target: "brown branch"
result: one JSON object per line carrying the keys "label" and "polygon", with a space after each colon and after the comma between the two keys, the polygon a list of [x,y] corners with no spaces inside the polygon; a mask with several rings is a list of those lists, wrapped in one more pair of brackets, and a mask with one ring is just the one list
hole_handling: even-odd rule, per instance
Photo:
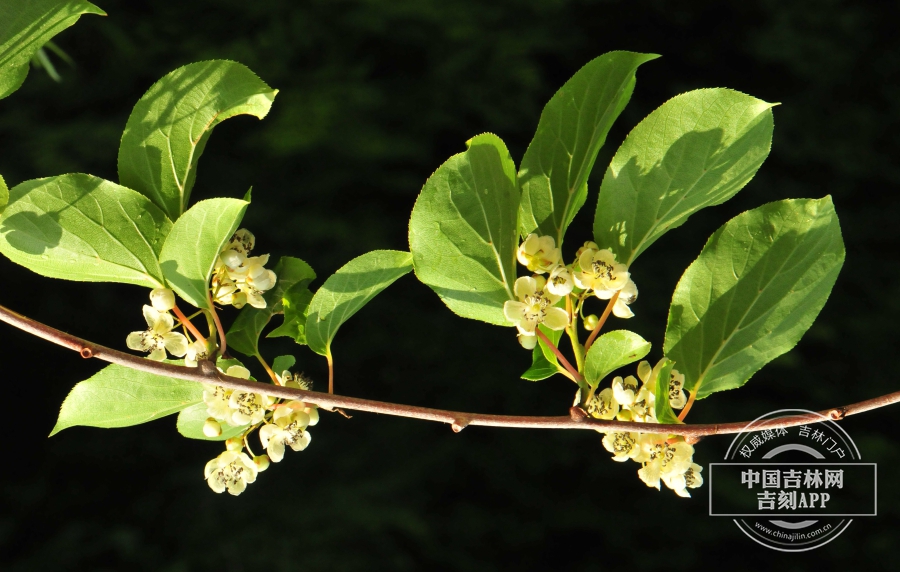
{"label": "brown branch", "polygon": [[[510,416],[457,412],[326,394],[260,383],[223,375],[210,361],[204,361],[194,368],[157,362],[99,345],[60,331],[0,306],[0,320],[43,339],[78,352],[84,358],[94,358],[146,372],[201,383],[214,384],[233,389],[247,390],[287,399],[297,399],[329,409],[339,408],[447,423],[457,432],[470,425],[518,428],[553,429],[585,429],[601,431],[648,432],[684,436],[694,441],[703,436],[742,432],[751,422],[738,422],[718,424],[658,424],[600,420],[589,418],[581,408],[571,407],[569,416]],[[872,399],[811,414],[766,420],[754,424],[752,430],[783,428],[820,422],[823,418],[835,420],[900,402],[900,392],[895,392]]]}

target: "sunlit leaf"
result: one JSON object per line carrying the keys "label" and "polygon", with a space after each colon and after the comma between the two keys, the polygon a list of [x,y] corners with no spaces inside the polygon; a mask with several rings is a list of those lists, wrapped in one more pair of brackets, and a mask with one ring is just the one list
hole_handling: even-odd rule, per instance
{"label": "sunlit leaf", "polygon": [[751,180],[770,152],[773,129],[772,104],[732,90],[719,88],[696,90],[676,96],[658,108],[633,129],[615,155],[606,172],[600,190],[594,225],[595,240],[601,247],[612,249],[620,262],[630,265],[648,247],[670,229],[680,226],[690,215],[703,208],[722,203],[733,196]]}
{"label": "sunlit leaf", "polygon": [[172,224],[164,214],[145,197],[129,189],[90,175],[68,174],[55,177],[27,181],[13,188],[9,194],[9,203],[0,216],[0,251],[7,257],[41,275],[71,280],[99,282],[119,282],[159,288],[165,282],[158,258]]}
{"label": "sunlit leaf", "polygon": [[262,118],[268,113],[277,91],[270,88],[245,66],[232,61],[213,60],[189,64],[168,74],[151,87],[136,105],[129,118],[119,148],[118,163],[120,183],[147,196],[175,221],[187,208],[196,175],[198,161],[215,126],[227,119],[243,113]]}
{"label": "sunlit leaf", "polygon": [[417,278],[434,290],[451,310],[461,316],[499,325],[510,325],[503,313],[504,302],[513,298],[517,242],[516,217],[519,195],[515,185],[515,166],[504,143],[493,134],[482,134],[470,140],[468,150],[447,160],[426,182],[417,200],[410,219],[409,240]]}
{"label": "sunlit leaf", "polygon": [[665,355],[676,361],[678,372],[685,374],[685,389],[697,391],[698,398],[743,385],[762,366],[791,349],[810,326],[827,300],[844,260],[845,253],[838,220],[830,196],[822,199],[793,199],[770,203],[739,215],[725,224],[712,235],[699,256],[687,269],[676,287],[669,313],[665,342]]}
{"label": "sunlit leaf", "polygon": [[600,148],[614,122],[629,101],[635,85],[635,72],[641,64],[659,57],[658,55],[616,51],[599,56],[575,73],[551,99],[543,110],[536,133],[523,158],[517,180],[522,191],[521,202],[518,214],[518,228],[523,237],[532,232],[553,237],[560,247],[567,227],[586,200],[588,179]]}
{"label": "sunlit leaf", "polygon": [[243,200],[224,198],[217,198],[199,202],[181,216],[174,224],[163,246],[160,256],[160,263],[165,277],[170,287],[184,299],[198,308],[208,308],[208,286],[216,261],[222,249],[234,234],[243,217],[249,203]]}

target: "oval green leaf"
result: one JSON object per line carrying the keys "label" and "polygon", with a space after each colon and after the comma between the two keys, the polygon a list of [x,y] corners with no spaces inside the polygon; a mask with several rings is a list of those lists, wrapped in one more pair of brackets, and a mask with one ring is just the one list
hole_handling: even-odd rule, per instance
{"label": "oval green leaf", "polygon": [[410,219],[409,240],[416,277],[435,291],[449,308],[460,316],[499,325],[510,325],[502,311],[505,301],[513,299],[517,242],[516,217],[519,195],[515,185],[515,166],[504,143],[494,134],[482,134],[468,141],[468,150],[447,160],[426,182],[416,202]]}
{"label": "oval green leaf", "polygon": [[366,253],[350,261],[324,282],[314,295],[309,307],[306,328],[307,343],[312,350],[321,355],[330,355],[330,346],[340,326],[351,317],[373,298],[395,281],[412,270],[412,257],[410,253],[386,250],[379,250]]}
{"label": "oval green leaf", "polygon": [[151,87],[136,105],[129,118],[119,147],[118,164],[120,182],[147,196],[175,221],[187,207],[196,175],[197,164],[214,127],[226,119],[243,113],[263,119],[267,114],[277,93],[246,67],[233,61],[213,60],[186,65],[168,74]]}
{"label": "oval green leaf", "polygon": [[62,430],[76,425],[109,428],[132,426],[148,422],[180,411],[202,401],[202,384],[156,375],[113,364],[108,366],[89,379],[76,385],[62,404],[58,420],[50,435],[54,435]]}
{"label": "oval green leaf", "polygon": [[249,203],[242,200],[226,198],[217,198],[198,202],[175,222],[162,248],[160,259],[162,271],[170,287],[185,300],[199,308],[208,308],[208,286],[217,258],[225,244],[233,235],[241,221]]}
{"label": "oval green leaf", "polygon": [[725,224],[712,235],[697,260],[690,265],[677,285],[670,308],[665,340],[665,355],[676,361],[679,372],[685,374],[685,389],[695,391],[700,399],[715,392],[739,387],[764,365],[793,348],[824,306],[843,263],[845,254],[839,223],[830,196],[822,199],[794,199],[770,203],[737,216]]}
{"label": "oval green leaf", "polygon": [[632,130],[611,161],[601,185],[594,223],[594,240],[602,247],[611,249],[620,261],[630,266],[638,255],[669,230],[683,224],[691,214],[705,207],[720,204],[732,197],[751,180],[769,153],[773,131],[772,104],[729,89],[718,88],[692,91],[674,97],[653,112]]}
{"label": "oval green leaf", "polygon": [[128,283],[155,288],[165,283],[158,257],[172,224],[162,211],[137,192],[96,177],[84,174],[68,174],[23,182],[10,190],[10,201],[0,216],[0,252],[12,260],[43,276],[79,281]]}
{"label": "oval green leaf", "polygon": [[31,59],[40,48],[56,35],[74,24],[82,14],[106,15],[100,8],[84,0],[29,0],[0,2],[0,99],[7,97],[21,86],[28,74]]}
{"label": "oval green leaf", "polygon": [[649,353],[651,344],[635,333],[624,330],[616,330],[604,334],[597,338],[591,346],[585,358],[585,380],[591,388],[596,388],[599,384],[608,374],[621,367],[641,359]]}
{"label": "oval green leaf", "polygon": [[636,70],[641,64],[659,57],[658,55],[616,51],[599,56],[580,69],[549,101],[542,112],[536,133],[523,158],[518,176],[518,180],[522,193],[518,216],[519,231],[523,237],[533,232],[554,237],[557,246],[561,246],[566,229],[586,200],[588,179],[599,151],[610,129],[630,99],[634,88]]}

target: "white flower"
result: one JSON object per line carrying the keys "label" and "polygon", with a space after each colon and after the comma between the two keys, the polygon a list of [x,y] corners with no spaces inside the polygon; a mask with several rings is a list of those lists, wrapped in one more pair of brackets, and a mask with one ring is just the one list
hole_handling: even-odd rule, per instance
{"label": "white flower", "polygon": [[528,268],[528,270],[540,274],[546,273],[558,265],[561,258],[561,253],[560,249],[556,247],[554,238],[551,236],[539,236],[533,233],[528,235],[517,251],[517,258],[520,263]]}
{"label": "white flower", "polygon": [[636,459],[644,464],[637,474],[647,486],[659,489],[661,477],[671,474],[683,474],[691,465],[694,450],[692,446],[683,441],[678,441],[672,444],[668,443],[666,435],[652,434],[641,435],[641,453]]}
{"label": "white flower", "polygon": [[265,417],[266,409],[270,403],[267,398],[267,396],[242,390],[234,390],[231,395],[228,403],[231,410],[231,416],[226,419],[232,426],[240,426],[260,423]]}
{"label": "white flower", "polygon": [[292,401],[276,408],[273,414],[272,423],[264,425],[259,431],[260,440],[272,462],[280,462],[283,458],[285,445],[289,446],[295,451],[300,451],[306,448],[310,442],[311,436],[306,429],[310,422],[310,418],[305,411],[306,406],[303,402]]}
{"label": "white flower", "polygon": [[553,330],[563,330],[568,324],[568,314],[564,309],[553,306],[560,298],[544,290],[545,280],[541,277],[522,277],[517,279],[514,285],[514,291],[519,301],[507,300],[504,305],[504,314],[506,318],[515,324],[521,334],[527,336],[534,336],[536,327],[541,323]]}
{"label": "white flower", "polygon": [[655,407],[655,395],[649,389],[647,385],[643,385],[634,397],[634,402],[627,407],[631,414],[631,420],[639,422],[656,422]]}
{"label": "white flower", "polygon": [[192,367],[197,367],[198,362],[209,358],[209,353],[206,344],[199,340],[197,340],[188,345],[185,356],[185,366]]}
{"label": "white flower", "polygon": [[[207,406],[207,412],[210,417],[236,427],[260,423],[264,418],[267,408],[275,402],[274,398],[264,395],[241,390],[233,390],[218,386],[204,385],[203,399]],[[245,379],[250,379],[250,371],[241,366],[232,365],[224,373],[229,376]]]}
{"label": "white flower", "polygon": [[635,459],[641,452],[639,441],[640,434],[631,432],[610,432],[605,435],[602,441],[605,448],[610,452],[614,454],[613,460],[619,462],[623,462],[629,459]]}
{"label": "white flower", "polygon": [[166,351],[177,357],[184,356],[187,350],[188,342],[183,334],[171,331],[174,326],[174,320],[168,312],[161,312],[148,305],[143,305],[143,314],[148,326],[148,330],[132,332],[126,337],[126,346],[133,350],[150,352],[149,359],[160,361],[166,359]]}
{"label": "white flower", "polygon": [[226,451],[206,464],[204,471],[204,476],[213,492],[222,493],[227,489],[229,493],[236,496],[245,490],[247,484],[255,482],[259,468],[244,452]]}
{"label": "white flower", "polygon": [[685,375],[680,373],[673,368],[670,372],[670,377],[668,393],[668,397],[670,405],[673,409],[681,409],[686,405],[687,397],[683,389],[684,385]]}
{"label": "white flower", "polygon": [[176,302],[173,290],[166,288],[157,288],[152,290],[149,296],[150,298],[151,304],[158,312],[167,312],[175,307]]}
{"label": "white flower", "polygon": [[687,489],[700,487],[703,483],[702,475],[700,474],[702,467],[695,463],[691,462],[690,466],[682,473],[670,473],[662,475],[662,480],[666,486],[674,491],[681,497],[689,497],[691,496]]}
{"label": "white flower", "polygon": [[231,417],[231,409],[229,403],[232,391],[223,387],[204,384],[203,399],[207,406],[207,414],[214,419],[220,421],[225,421]]}
{"label": "white flower", "polygon": [[616,401],[624,406],[630,406],[634,404],[636,394],[638,391],[638,381],[632,376],[628,376],[624,379],[619,375],[612,380],[612,391]]}
{"label": "white flower", "polygon": [[628,319],[634,316],[633,312],[628,306],[637,299],[638,293],[636,286],[630,277],[623,288],[619,291],[619,295],[613,307],[612,312],[616,317]]}
{"label": "white flower", "polygon": [[609,299],[626,285],[630,276],[626,266],[615,261],[615,256],[609,249],[597,250],[590,248],[585,248],[578,259],[580,271],[574,273],[575,284],[580,288],[587,290],[593,290],[595,295],[601,299]]}
{"label": "white flower", "polygon": [[586,412],[595,418],[608,420],[614,418],[619,411],[619,404],[614,397],[612,389],[606,388],[598,394],[593,395],[586,405]]}
{"label": "white flower", "polygon": [[211,284],[211,290],[214,302],[221,304],[229,304],[239,309],[248,303],[252,306],[261,309],[266,307],[266,302],[262,295],[275,286],[277,277],[273,271],[264,267],[270,258],[268,254],[251,258],[249,254],[255,245],[255,237],[245,229],[240,229],[232,238],[219,255]]}
{"label": "white flower", "polygon": [[570,269],[565,266],[559,265],[551,271],[546,287],[549,292],[560,297],[565,296],[572,292],[574,287],[574,283]]}

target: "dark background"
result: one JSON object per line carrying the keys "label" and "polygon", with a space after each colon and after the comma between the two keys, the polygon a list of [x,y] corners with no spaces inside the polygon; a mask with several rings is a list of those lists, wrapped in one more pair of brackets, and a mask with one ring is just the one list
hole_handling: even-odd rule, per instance
{"label": "dark background", "polygon": [[[897,221],[900,42],[888,3],[827,0],[674,3],[555,0],[164,1],[97,0],[109,17],[87,16],[56,40],[78,63],[74,70],[61,63],[62,85],[34,69],[21,91],[0,102],[0,170],[9,184],[69,172],[89,172],[115,181],[118,140],[132,106],[154,81],[181,65],[208,58],[231,58],[246,64],[280,92],[266,120],[238,117],[218,126],[201,161],[194,197],[241,196],[252,184],[255,198],[244,223],[257,234],[259,253],[301,256],[325,278],[350,259],[374,248],[407,249],[407,218],[424,180],[471,136],[490,130],[505,139],[517,163],[529,142],[543,105],[563,82],[591,58],[614,49],[654,52],[665,56],[640,68],[633,99],[615,126],[597,163],[588,202],[569,233],[568,249],[589,238],[597,186],[611,154],[634,124],[668,98],[691,88],[727,86],[776,102],[773,153],[747,188],[725,205],[705,210],[655,245],[631,271],[642,293],[630,326],[656,345],[650,357],[658,360],[668,303],[677,279],[716,227],[743,210],[781,198],[834,196],[847,248],[847,261],[827,306],[797,348],[759,372],[746,387],[696,404],[691,422],[748,420],[780,407],[821,409],[897,390],[895,335],[900,314]],[[900,464],[895,407],[870,412],[842,423],[880,475],[879,517],[858,520],[839,539],[811,553],[781,554],[758,547],[726,520],[707,516],[706,484],[690,500],[643,486],[634,463],[614,464],[594,433],[470,428],[457,435],[444,425],[359,413],[350,420],[324,414],[305,453],[290,452],[238,498],[213,494],[202,479],[203,466],[222,445],[182,439],[172,417],[127,430],[73,428],[47,440],[59,406],[70,388],[103,366],[5,326],[1,329],[5,458],[0,489],[0,561],[4,570],[335,570],[658,569],[747,568],[761,561],[784,570],[860,566],[890,569],[896,550],[899,505],[892,491]],[[454,317],[429,289],[407,275],[342,328],[335,345],[338,393],[450,409],[516,414],[564,414],[574,388],[561,376],[535,384],[518,378],[531,362],[511,331]],[[44,279],[0,260],[0,303],[66,331],[123,349],[126,333],[141,328],[146,290],[130,286],[82,284]],[[289,351],[324,388],[324,359],[283,340],[264,350],[269,358]],[[728,437],[701,441],[694,459],[702,464],[723,460]]]}

